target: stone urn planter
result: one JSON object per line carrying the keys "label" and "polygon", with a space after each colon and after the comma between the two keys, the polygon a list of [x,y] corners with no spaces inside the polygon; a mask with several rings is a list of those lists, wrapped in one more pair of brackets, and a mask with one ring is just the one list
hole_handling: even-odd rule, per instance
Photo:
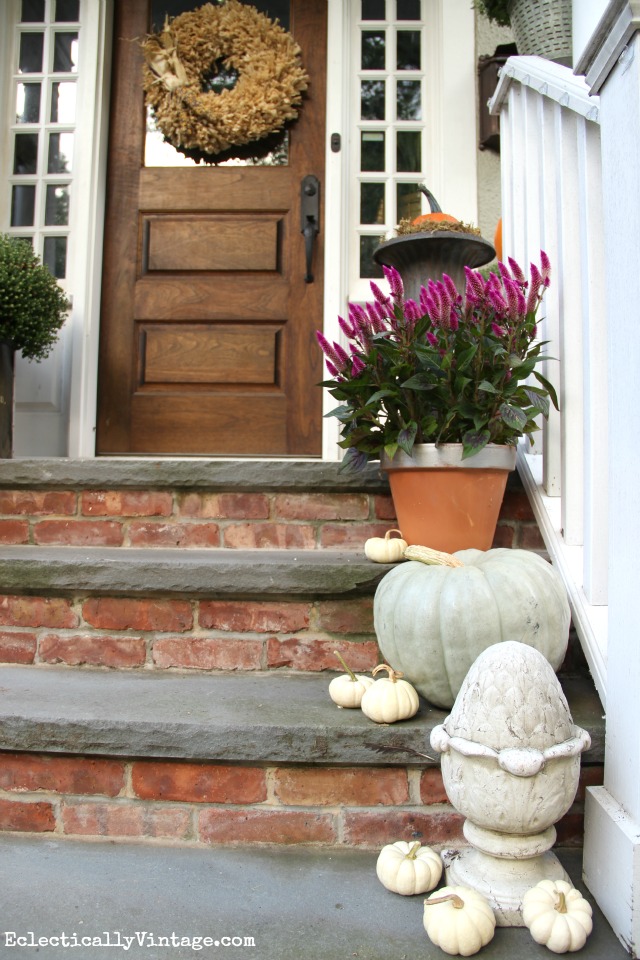
{"label": "stone urn planter", "polygon": [[522,901],[525,893],[543,879],[568,880],[565,870],[551,850],[556,838],[555,823],[571,808],[578,786],[581,753],[590,747],[590,735],[573,723],[564,694],[551,666],[537,650],[513,640],[488,647],[474,662],[457,697],[450,715],[431,732],[431,747],[441,754],[441,768],[446,791],[452,805],[467,818],[462,829],[471,847],[443,852],[447,883],[471,886],[489,899],[501,926],[523,926]]}

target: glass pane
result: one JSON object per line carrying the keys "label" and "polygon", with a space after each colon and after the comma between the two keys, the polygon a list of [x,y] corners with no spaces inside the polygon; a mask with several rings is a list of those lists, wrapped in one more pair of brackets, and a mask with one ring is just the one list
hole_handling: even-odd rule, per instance
{"label": "glass pane", "polygon": [[412,220],[421,215],[422,211],[421,206],[421,201],[422,195],[418,183],[397,183],[396,187],[397,191],[396,195],[397,205],[397,218],[398,222],[404,219]]}
{"label": "glass pane", "polygon": [[16,123],[38,123],[40,118],[41,83],[18,83],[17,87],[16,106]]}
{"label": "glass pane", "polygon": [[45,6],[45,0],[22,0],[21,18],[21,22],[44,22]]}
{"label": "glass pane", "polygon": [[373,254],[380,243],[380,236],[362,236],[360,239],[360,278],[383,278],[383,273],[382,266],[376,263],[373,259]]}
{"label": "glass pane", "polygon": [[19,175],[37,174],[38,146],[38,133],[29,134],[16,134],[15,140],[13,173]]}
{"label": "glass pane", "polygon": [[420,31],[399,30],[397,34],[397,70],[419,70],[421,66],[420,37]]}
{"label": "glass pane", "polygon": [[419,131],[397,131],[397,146],[396,169],[400,172],[420,172],[421,168],[421,135]]}
{"label": "glass pane", "polygon": [[54,43],[53,72],[77,72],[78,48],[78,34],[77,33],[56,33]]}
{"label": "glass pane", "polygon": [[385,167],[385,136],[384,132],[377,132],[361,131],[361,162],[360,169],[363,171],[384,171]]}
{"label": "glass pane", "polygon": [[66,262],[67,236],[61,237],[45,237],[44,241],[42,261],[49,269],[53,276],[59,279],[64,279],[66,275]]}
{"label": "glass pane", "polygon": [[47,169],[47,173],[71,173],[72,165],[74,135],[71,133],[52,134],[49,137],[49,145]]}
{"label": "glass pane", "polygon": [[43,47],[44,35],[41,33],[22,33],[20,38],[19,69],[19,73],[38,73],[42,72],[43,58]]}
{"label": "glass pane", "polygon": [[[164,139],[163,135],[157,128],[152,112],[148,110],[145,143],[145,154],[144,163],[145,167],[173,167],[196,166],[196,161],[180,152]],[[257,158],[224,160],[219,166],[287,166],[289,161],[289,134],[286,133],[283,142],[275,149],[264,156]]]}
{"label": "glass pane", "polygon": [[79,19],[79,0],[56,0],[55,9],[55,22],[77,22]]}
{"label": "glass pane", "polygon": [[361,63],[362,69],[368,70],[385,69],[385,30],[378,31],[363,31],[362,35],[361,58]]}
{"label": "glass pane", "polygon": [[360,197],[360,222],[363,224],[384,223],[385,219],[385,189],[383,183],[361,183],[360,188],[361,192]]}
{"label": "glass pane", "polygon": [[[162,30],[166,17],[173,18],[184,12],[193,10],[200,5],[192,0],[152,0],[151,7],[151,32],[158,32]],[[287,31],[291,29],[290,6],[289,0],[252,0],[251,5],[273,20],[278,19],[280,25]]]}
{"label": "glass pane", "polygon": [[397,20],[419,20],[421,17],[420,0],[396,0],[397,6]]}
{"label": "glass pane", "polygon": [[75,82],[57,82],[52,84],[52,93],[51,102],[50,121],[54,123],[75,123],[76,91],[77,87]]}
{"label": "glass pane", "polygon": [[398,80],[397,85],[397,120],[422,120],[421,97],[421,84],[419,80]]}
{"label": "glass pane", "polygon": [[385,81],[381,80],[363,80],[361,83],[361,119],[368,120],[385,120]]}
{"label": "glass pane", "polygon": [[45,215],[45,226],[64,225],[68,225],[69,221],[69,187],[66,185],[47,185],[46,192]]}
{"label": "glass pane", "polygon": [[34,226],[35,200],[35,193],[36,189],[35,185],[14,185],[12,191],[11,218],[11,226],[15,227],[28,226]]}
{"label": "glass pane", "polygon": [[361,17],[362,20],[385,20],[386,16],[385,5],[385,0],[362,0],[361,7],[362,16]]}

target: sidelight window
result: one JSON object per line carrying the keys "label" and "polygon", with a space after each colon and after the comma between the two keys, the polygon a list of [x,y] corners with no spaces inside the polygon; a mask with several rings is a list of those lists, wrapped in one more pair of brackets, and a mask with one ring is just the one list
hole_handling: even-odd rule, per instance
{"label": "sidelight window", "polygon": [[80,41],[80,0],[21,0],[20,15],[16,25],[14,70],[12,81],[12,99],[15,106],[11,128],[12,165],[9,179],[10,201],[9,233],[29,240],[54,275],[62,281],[67,277],[67,252],[69,236],[69,212],[73,197],[73,158],[76,136],[76,98]]}
{"label": "sidelight window", "polygon": [[414,217],[422,213],[422,195],[418,186],[427,173],[425,168],[428,154],[427,80],[430,36],[428,15],[429,0],[361,0],[353,5],[356,16],[352,26],[356,38],[357,68],[353,76],[355,113],[357,119],[359,151],[354,159],[357,202],[351,209],[358,245],[356,287],[361,279],[381,277],[382,271],[372,257],[382,235],[394,228],[401,219]]}

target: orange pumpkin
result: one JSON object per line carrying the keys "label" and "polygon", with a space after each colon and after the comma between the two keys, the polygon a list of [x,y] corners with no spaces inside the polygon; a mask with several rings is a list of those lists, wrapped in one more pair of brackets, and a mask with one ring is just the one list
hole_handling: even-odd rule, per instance
{"label": "orange pumpkin", "polygon": [[443,212],[439,204],[433,195],[426,187],[422,186],[420,191],[425,194],[429,203],[430,211],[428,214],[424,214],[417,217],[412,221],[412,225],[418,225],[429,222],[443,222],[459,223],[460,221],[451,215]]}
{"label": "orange pumpkin", "polygon": [[497,223],[497,224],[494,236],[494,245],[497,259],[501,262],[503,258],[502,255],[502,218],[500,218]]}

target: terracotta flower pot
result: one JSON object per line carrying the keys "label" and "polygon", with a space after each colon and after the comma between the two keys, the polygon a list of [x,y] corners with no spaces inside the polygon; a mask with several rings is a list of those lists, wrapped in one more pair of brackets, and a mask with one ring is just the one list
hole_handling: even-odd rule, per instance
{"label": "terracotta flower pot", "polygon": [[488,550],[492,544],[508,475],[515,468],[516,446],[490,444],[477,454],[462,461],[462,444],[422,444],[415,446],[411,458],[399,450],[392,460],[383,456],[381,465],[388,475],[399,527],[405,540],[410,544],[418,544],[449,552],[471,548]]}

